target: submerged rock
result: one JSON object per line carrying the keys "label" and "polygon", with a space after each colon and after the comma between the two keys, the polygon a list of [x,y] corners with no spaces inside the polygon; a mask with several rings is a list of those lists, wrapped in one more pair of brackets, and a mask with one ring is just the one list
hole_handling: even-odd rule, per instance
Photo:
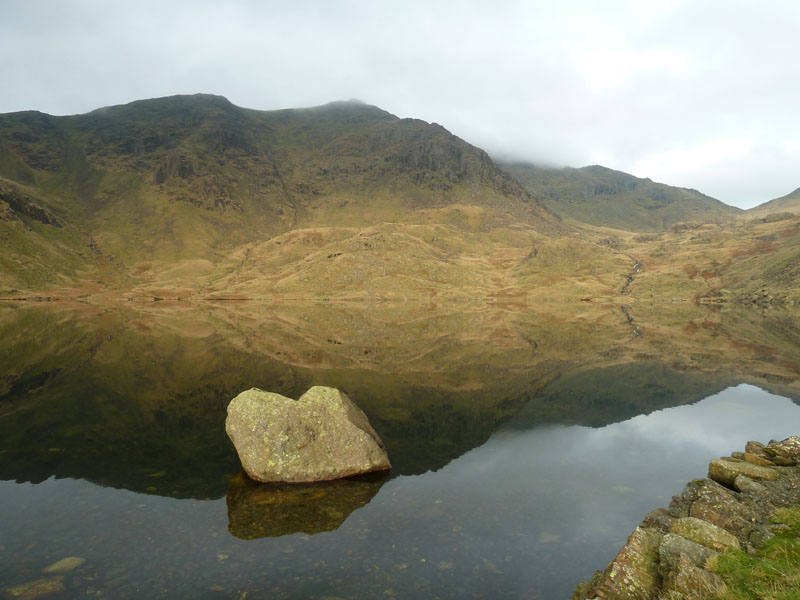
{"label": "submerged rock", "polygon": [[81,566],[85,562],[84,558],[71,556],[60,560],[50,565],[43,570],[44,573],[57,573],[71,571]]}
{"label": "submerged rock", "polygon": [[230,402],[227,412],[226,430],[236,449],[245,472],[253,479],[262,482],[309,482],[330,480],[392,468],[383,443],[369,423],[365,414],[342,392],[333,388],[316,386],[311,388],[297,400],[254,388],[241,393]]}
{"label": "submerged rock", "polygon": [[55,577],[39,579],[2,590],[3,598],[18,600],[35,600],[65,591],[64,579],[64,575]]}

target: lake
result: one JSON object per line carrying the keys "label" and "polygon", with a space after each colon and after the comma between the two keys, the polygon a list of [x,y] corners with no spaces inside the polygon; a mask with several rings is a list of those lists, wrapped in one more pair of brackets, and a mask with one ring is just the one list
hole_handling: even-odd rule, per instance
{"label": "lake", "polygon": [[[4,304],[0,313],[0,589],[43,578],[42,569],[69,555],[86,560],[64,576],[63,598],[568,598],[577,582],[604,568],[648,511],[665,505],[692,478],[704,476],[710,459],[743,448],[745,441],[787,437],[800,431],[800,313],[795,310],[731,310],[690,305],[578,306],[560,307],[396,305],[120,303],[114,306]],[[296,397],[312,385],[332,385],[345,391],[366,413],[385,442],[393,465],[392,472],[315,485],[255,485],[242,476],[236,454],[224,431],[225,407],[238,392],[254,386]]]}

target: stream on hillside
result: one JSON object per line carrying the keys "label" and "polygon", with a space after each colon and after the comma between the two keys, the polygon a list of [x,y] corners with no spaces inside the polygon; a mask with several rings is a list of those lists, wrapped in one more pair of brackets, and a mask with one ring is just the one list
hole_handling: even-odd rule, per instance
{"label": "stream on hillside", "polygon": [[[635,309],[642,334],[631,339],[628,322],[616,307],[582,307],[579,313],[512,312],[481,307],[344,307],[324,306],[152,307],[31,306],[0,305],[0,590],[43,579],[58,587],[57,598],[543,598],[568,598],[576,584],[607,564],[646,513],[667,503],[691,478],[704,476],[710,459],[743,447],[746,441],[788,437],[800,428],[799,349],[793,336],[800,314],[790,311],[759,313],[688,307]],[[315,485],[255,485],[241,475],[237,455],[224,430],[225,406],[240,390],[257,387],[296,397],[312,385],[332,385],[346,391],[365,412],[387,446],[393,465],[392,472]],[[42,570],[67,556],[84,559],[69,570],[48,574]]]}

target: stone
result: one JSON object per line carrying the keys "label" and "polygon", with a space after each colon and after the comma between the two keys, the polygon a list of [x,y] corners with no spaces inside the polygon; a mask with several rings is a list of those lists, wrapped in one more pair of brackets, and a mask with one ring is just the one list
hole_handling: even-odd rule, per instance
{"label": "stone", "polygon": [[754,528],[754,529],[751,533],[748,540],[750,544],[756,548],[759,548],[775,537],[774,533],[764,526]]}
{"label": "stone", "polygon": [[647,514],[640,525],[640,527],[654,529],[663,533],[668,533],[671,529],[673,523],[675,519],[671,516],[666,509],[660,508],[654,510]]}
{"label": "stone", "polygon": [[590,581],[583,581],[578,584],[575,589],[571,598],[571,600],[585,600],[591,597],[592,585]]}
{"label": "stone", "polygon": [[659,548],[659,557],[660,571],[662,576],[666,576],[668,572],[676,568],[680,556],[684,555],[689,558],[693,565],[700,568],[705,568],[707,561],[719,553],[711,549],[673,533],[664,534],[664,536]]}
{"label": "stone", "polygon": [[774,456],[770,459],[776,466],[791,467],[798,463],[795,459],[782,456]]}
{"label": "stone", "polygon": [[743,475],[751,479],[773,481],[779,477],[778,472],[772,468],[755,465],[748,462],[738,462],[728,459],[713,459],[709,465],[709,477],[714,480],[724,485],[733,487],[735,479],[738,475]]}
{"label": "stone", "polygon": [[70,571],[75,569],[82,565],[86,560],[83,558],[73,556],[62,559],[54,563],[43,569],[42,573],[57,573]]}
{"label": "stone", "polygon": [[692,505],[696,502],[700,501],[705,503],[714,505],[737,501],[732,492],[712,479],[705,478],[703,479],[694,479],[688,483],[682,493],[673,497],[669,509],[669,514],[673,517],[677,518],[689,516]]}
{"label": "stone", "polygon": [[738,498],[721,486],[717,484],[715,487],[707,486],[698,491],[697,497],[690,508],[688,516],[704,520],[733,534],[742,542],[746,541],[751,530],[755,515],[747,506],[739,502]]}
{"label": "stone", "polygon": [[771,456],[777,456],[789,459],[791,459],[796,462],[800,460],[800,436],[790,436],[790,437],[778,442],[772,442],[764,448],[764,452]]}
{"label": "stone", "polygon": [[387,480],[386,473],[378,473],[357,477],[310,483],[259,483],[252,480],[241,471],[230,482],[226,497],[228,516],[228,531],[239,539],[250,540],[267,537],[275,537],[302,532],[310,535],[338,529],[353,512],[368,504]]}
{"label": "stone", "polygon": [[3,589],[3,597],[12,600],[35,600],[65,591],[64,576],[62,575],[57,577],[39,579],[25,583],[9,588]]}
{"label": "stone", "polygon": [[768,467],[775,466],[774,462],[760,455],[751,453],[744,453],[743,457],[745,461],[755,465]]}
{"label": "stone", "polygon": [[757,441],[748,441],[745,447],[745,452],[755,454],[764,454],[765,445]]}
{"label": "stone", "polygon": [[254,388],[241,393],[228,404],[226,430],[236,449],[245,472],[254,480],[264,482],[307,482],[331,480],[391,468],[385,447],[363,412],[342,392],[333,388],[317,386],[311,388],[297,400]]}
{"label": "stone", "polygon": [[617,600],[646,600],[654,596],[661,584],[661,578],[658,568],[658,552],[663,536],[659,531],[637,527],[631,535],[626,544],[606,569],[599,583],[592,591],[593,597],[605,598]]}
{"label": "stone", "polygon": [[713,550],[718,551],[726,549],[740,549],[740,544],[738,540],[734,535],[715,525],[694,517],[684,517],[675,521],[672,528],[672,533],[676,534]]}
{"label": "stone", "polygon": [[738,475],[734,481],[734,486],[739,492],[758,493],[764,492],[767,488],[763,485],[743,475]]}
{"label": "stone", "polygon": [[724,583],[717,575],[694,565],[686,555],[680,554],[674,567],[664,579],[663,590],[668,593],[672,592],[682,598],[715,598],[727,588]]}

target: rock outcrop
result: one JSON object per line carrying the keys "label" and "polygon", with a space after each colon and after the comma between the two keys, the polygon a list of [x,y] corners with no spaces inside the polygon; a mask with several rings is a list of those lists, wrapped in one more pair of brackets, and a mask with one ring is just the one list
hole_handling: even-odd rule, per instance
{"label": "rock outcrop", "polygon": [[649,600],[661,597],[713,597],[725,587],[723,582],[710,568],[719,552],[740,548],[752,553],[774,536],[770,528],[769,517],[779,508],[800,504],[800,437],[794,436],[782,441],[772,441],[766,445],[748,441],[746,452],[710,461],[708,478],[692,480],[682,493],[673,497],[669,509],[657,509],[648,514],[616,557],[604,571],[597,571],[591,580],[578,585],[572,600],[601,598],[609,600]]}
{"label": "rock outcrop", "polygon": [[297,400],[254,388],[241,393],[230,402],[227,412],[226,430],[236,449],[244,469],[249,477],[259,482],[303,482],[326,481],[376,471],[387,470],[391,467],[384,445],[364,414],[345,394],[333,388],[317,386],[311,388]]}

